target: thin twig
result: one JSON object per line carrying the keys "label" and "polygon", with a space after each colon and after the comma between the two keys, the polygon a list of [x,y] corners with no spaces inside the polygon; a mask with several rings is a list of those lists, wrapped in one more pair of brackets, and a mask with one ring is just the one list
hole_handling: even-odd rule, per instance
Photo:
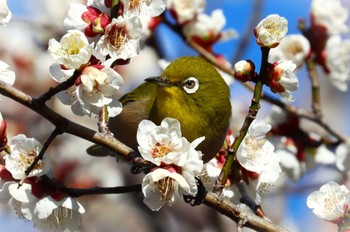
{"label": "thin twig", "polygon": [[73,85],[79,75],[79,71],[76,70],[70,78],[69,78],[65,81],[59,84],[55,87],[51,87],[48,91],[40,96],[36,99],[33,99],[33,104],[38,104],[39,106],[45,104],[45,102],[52,98],[55,95],[59,92],[60,92],[67,89]]}
{"label": "thin twig", "polygon": [[107,105],[102,106],[99,111],[99,115],[98,120],[99,118],[98,125],[98,129],[100,133],[102,133],[106,134],[110,133],[110,131],[108,125],[108,112]]}
{"label": "thin twig", "polygon": [[51,134],[47,140],[44,144],[42,148],[39,153],[31,164],[27,169],[25,172],[26,176],[28,177],[30,173],[34,168],[40,160],[42,160],[43,157],[47,149],[50,145],[53,140],[60,134],[62,134],[62,133],[61,129],[56,127],[54,131]]}
{"label": "thin twig", "polygon": [[307,59],[306,62],[307,67],[309,75],[309,77],[312,87],[312,109],[314,114],[318,119],[322,119],[322,113],[321,106],[320,101],[321,103],[320,96],[320,88],[319,83],[318,76],[315,63],[311,60],[313,59]]}
{"label": "thin twig", "polygon": [[109,194],[121,194],[135,192],[139,192],[143,189],[141,189],[141,184],[131,185],[127,186],[107,187],[96,187],[83,189],[79,188],[69,188],[62,184],[52,179],[45,175],[40,178],[45,182],[45,184],[49,187],[53,189],[58,189],[63,193],[68,195],[72,197],[79,197],[87,195]]}
{"label": "thin twig", "polygon": [[245,118],[244,122],[242,126],[234,140],[234,142],[228,150],[228,155],[218,179],[214,188],[214,193],[220,195],[225,184],[231,172],[232,166],[234,162],[236,153],[240,144],[243,140],[246,135],[249,128],[251,124],[255,119],[260,108],[260,101],[262,93],[263,86],[263,82],[266,78],[266,72],[267,62],[269,52],[269,48],[265,47],[261,47],[262,55],[261,66],[259,75],[259,79],[254,89],[254,93],[248,113]]}

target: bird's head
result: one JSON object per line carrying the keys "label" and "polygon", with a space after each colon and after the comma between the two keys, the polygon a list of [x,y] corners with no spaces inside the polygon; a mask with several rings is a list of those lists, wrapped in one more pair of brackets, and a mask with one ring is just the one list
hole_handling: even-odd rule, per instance
{"label": "bird's head", "polygon": [[[182,57],[171,62],[167,68],[162,72],[160,76],[147,78],[146,81],[158,85],[156,101],[156,107],[151,113],[159,122],[166,116],[177,118],[187,128],[194,129],[205,122],[206,126],[214,126],[220,123],[228,123],[231,114],[230,95],[228,86],[215,68],[211,64],[199,57]],[[225,122],[220,122],[215,120],[222,117],[216,117],[219,115],[225,115]]]}

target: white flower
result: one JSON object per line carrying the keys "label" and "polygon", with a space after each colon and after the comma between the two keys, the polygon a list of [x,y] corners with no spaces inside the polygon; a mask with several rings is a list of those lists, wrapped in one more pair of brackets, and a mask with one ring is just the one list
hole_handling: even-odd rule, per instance
{"label": "white flower", "polygon": [[56,200],[50,196],[46,196],[41,199],[32,194],[33,188],[32,184],[23,183],[19,188],[18,183],[13,183],[8,185],[8,191],[11,197],[11,201],[12,205],[19,216],[34,222],[34,227],[39,229],[42,231],[76,231],[79,229],[81,222],[81,214],[85,213],[84,207],[76,200],[70,197],[64,197],[60,200]]}
{"label": "white flower", "polygon": [[260,204],[260,194],[269,191],[274,185],[277,181],[282,171],[280,167],[280,158],[274,151],[274,147],[266,138],[266,134],[272,127],[268,124],[257,124],[253,122],[248,130],[247,134],[237,150],[237,159],[243,168],[249,171],[257,174],[257,178],[249,180],[248,190],[250,191],[250,195],[255,199],[256,203]]}
{"label": "white flower", "polygon": [[123,81],[122,77],[114,70],[106,66],[89,66],[84,68],[79,78],[81,83],[78,86],[74,85],[68,89],[57,94],[57,96],[62,103],[67,105],[71,105],[74,113],[81,116],[84,115],[98,115],[100,108],[107,105],[109,117],[113,117],[119,114],[122,110],[122,106],[117,97],[118,91]]}
{"label": "white flower", "polygon": [[222,31],[226,23],[226,19],[221,9],[217,9],[212,12],[210,17],[208,14],[201,13],[197,15],[196,19],[188,23],[183,26],[183,33],[187,39],[196,39],[196,42],[199,38],[204,45],[209,46],[215,42],[219,40],[225,40],[237,37],[238,33],[234,30],[230,30],[223,32]]}
{"label": "white flower", "polygon": [[13,85],[15,81],[15,72],[14,72],[9,69],[9,65],[1,61],[0,62],[0,81],[1,81],[9,85]]}
{"label": "white flower", "polygon": [[271,130],[271,125],[259,124],[253,123],[248,130],[247,134],[237,150],[237,158],[240,164],[246,169],[252,172],[256,172],[256,173],[260,174],[265,167],[270,162],[276,160],[276,155],[274,152],[274,147],[266,138],[266,133]]}
{"label": "white flower", "polygon": [[34,223],[34,226],[42,231],[77,231],[80,227],[82,218],[81,214],[85,213],[84,207],[77,201],[73,198],[69,197],[65,197],[58,201],[49,196],[39,200],[36,204],[32,215]]}
{"label": "white flower", "polygon": [[166,0],[140,0],[136,1],[132,0],[120,0],[123,4],[124,8],[123,14],[126,16],[137,16],[142,15],[150,17],[154,17],[159,15],[165,11],[166,7]]}
{"label": "white flower", "polygon": [[186,177],[193,177],[187,179],[182,175],[181,175],[176,172],[172,172],[162,168],[159,168],[153,171],[152,171],[145,176],[142,183],[142,189],[144,196],[144,202],[151,210],[157,211],[164,205],[172,206],[176,199],[176,194],[177,196],[179,190],[183,194],[189,194],[193,196],[197,193],[197,189],[196,182],[194,176],[189,175]]}
{"label": "white flower", "polygon": [[[8,171],[12,174],[13,178],[20,180],[26,177],[25,172],[27,168],[31,165],[34,160],[38,155],[42,147],[42,145],[34,138],[27,138],[25,135],[21,134],[13,137],[10,143],[11,154],[8,154],[4,156],[5,162],[5,166]],[[48,154],[44,155],[42,160],[40,160],[28,176],[40,176],[45,174],[49,171],[50,167],[50,160]]]}
{"label": "white flower", "polygon": [[173,15],[179,24],[184,24],[194,19],[198,14],[203,12],[206,4],[205,0],[180,0],[182,1],[174,0],[168,0],[167,3],[167,7]]}
{"label": "white flower", "polygon": [[336,149],[335,154],[336,152],[336,167],[341,171],[345,172],[350,170],[350,143],[348,142],[347,142],[340,144]]}
{"label": "white flower", "polygon": [[155,125],[152,121],[146,120],[141,121],[138,128],[137,135],[137,140],[139,145],[138,149],[141,155],[144,159],[149,161],[159,166],[161,163],[168,164],[174,164],[178,166],[182,166],[191,158],[195,158],[200,159],[202,155],[201,153],[196,151],[195,148],[198,144],[204,140],[204,136],[195,140],[191,143],[188,142],[186,138],[182,137],[179,120],[174,119],[170,118],[166,118],[162,121],[160,126]]}
{"label": "white flower", "polygon": [[125,60],[134,57],[138,54],[140,50],[139,45],[139,41],[141,37],[142,33],[142,25],[140,19],[136,16],[125,18],[120,16],[117,18],[113,18],[112,22],[106,27],[104,35],[100,39],[97,43],[96,48],[98,52],[105,56],[108,55],[115,59],[123,59]]}
{"label": "white flower", "polygon": [[346,91],[348,87],[346,83],[350,81],[350,40],[344,39],[342,41],[341,36],[337,35],[335,36],[331,36],[327,41],[325,50],[326,56],[326,65],[329,70],[329,77],[332,82],[332,84],[336,87],[341,91]]}
{"label": "white flower", "polygon": [[6,25],[10,20],[12,16],[12,14],[8,7],[7,2],[7,0],[0,0],[0,25]]}
{"label": "white flower", "polygon": [[336,34],[343,33],[348,31],[348,27],[346,23],[349,13],[347,8],[341,5],[341,0],[313,0],[311,6],[311,19],[313,25],[321,25],[325,26],[330,34]]}
{"label": "white flower", "polygon": [[87,63],[90,59],[92,52],[92,47],[89,43],[85,35],[81,31],[75,30],[70,30],[63,36],[59,42],[54,39],[49,39],[49,46],[48,50],[53,58],[60,64],[64,66],[67,69],[79,69],[82,65]]}
{"label": "white flower", "polygon": [[175,197],[177,193],[190,195],[194,196],[197,192],[197,189],[195,177],[201,172],[203,168],[202,153],[194,149],[205,138],[201,137],[189,143],[186,138],[181,137],[180,124],[178,120],[170,118],[166,118],[162,121],[160,126],[156,126],[153,122],[146,120],[141,121],[137,133],[137,140],[139,144],[139,152],[144,159],[149,161],[158,166],[145,176],[142,185],[144,196],[144,202],[153,210],[159,210],[161,206],[166,204],[171,206],[175,201]]}
{"label": "white flower", "polygon": [[254,29],[254,33],[256,38],[256,41],[259,46],[272,48],[278,46],[278,45],[286,34],[288,30],[288,22],[285,18],[280,16],[276,14],[272,14],[263,19]]}
{"label": "white flower", "polygon": [[312,209],[315,214],[319,217],[332,222],[336,223],[343,219],[343,218],[348,211],[348,207],[350,194],[349,190],[343,185],[341,186],[334,182],[330,182],[320,187],[320,191],[316,191],[310,194],[307,199],[307,206]]}
{"label": "white flower", "polygon": [[272,66],[269,72],[269,76],[268,85],[273,92],[277,92],[281,97],[289,101],[294,101],[294,97],[291,92],[295,92],[299,88],[299,83],[298,79],[294,73],[292,72],[295,70],[296,66],[292,61],[280,61],[272,64]]}
{"label": "white flower", "polygon": [[303,64],[310,51],[310,44],[309,42],[303,35],[299,34],[292,34],[294,35],[289,35],[285,36],[277,47],[270,50],[269,57],[269,62],[272,63],[282,60],[290,60],[299,67]]}

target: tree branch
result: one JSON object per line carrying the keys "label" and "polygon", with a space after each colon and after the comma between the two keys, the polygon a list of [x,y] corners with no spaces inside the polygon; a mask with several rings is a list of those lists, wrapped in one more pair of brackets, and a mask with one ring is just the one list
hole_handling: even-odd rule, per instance
{"label": "tree branch", "polygon": [[245,222],[240,226],[244,226],[258,231],[279,232],[286,232],[287,230],[253,214],[253,213],[246,212],[234,204],[228,199],[219,197],[215,193],[208,192],[204,199],[204,204],[210,207],[215,209],[222,214],[230,218],[237,223],[241,222]]}
{"label": "tree branch", "polygon": [[134,155],[134,151],[130,148],[116,139],[112,135],[108,135],[94,131],[88,128],[74,122],[60,115],[44,104],[43,105],[34,103],[32,97],[13,87],[2,82],[0,84],[0,92],[1,94],[10,98],[25,106],[34,111],[45,118],[58,128],[60,128],[62,133],[68,133],[92,142],[106,147],[117,153],[126,159],[126,160],[133,161]]}

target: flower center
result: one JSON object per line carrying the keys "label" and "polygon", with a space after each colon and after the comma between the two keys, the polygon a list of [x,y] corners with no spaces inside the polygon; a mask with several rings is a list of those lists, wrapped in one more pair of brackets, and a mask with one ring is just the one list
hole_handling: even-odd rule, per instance
{"label": "flower center", "polygon": [[262,147],[264,145],[265,141],[265,139],[259,140],[257,140],[253,138],[246,138],[245,143],[250,145],[246,146],[249,147],[250,151],[248,153],[246,157],[246,159],[253,161],[258,158],[257,154],[261,153]]}
{"label": "flower center", "polygon": [[264,28],[271,34],[277,36],[275,37],[279,37],[281,36],[283,31],[282,32],[281,27],[282,25],[280,21],[275,21],[271,22],[265,22],[264,24]]}
{"label": "flower center", "polygon": [[165,177],[157,182],[156,185],[158,190],[161,197],[161,201],[168,203],[171,202],[174,196],[174,194],[178,187],[178,183],[173,179],[169,177]]}
{"label": "flower center", "polygon": [[109,43],[112,47],[118,51],[120,50],[127,40],[127,34],[126,29],[127,28],[123,27],[112,26],[112,27],[109,32],[109,38],[108,36],[109,42]]}
{"label": "flower center", "polygon": [[324,198],[324,206],[326,211],[330,212],[334,211],[334,210],[341,200],[339,197],[339,195],[335,194],[329,194],[328,196]]}
{"label": "flower center", "polygon": [[299,53],[303,52],[302,45],[299,43],[295,43],[293,44],[288,47],[288,52],[289,50],[290,54],[295,55]]}
{"label": "flower center", "polygon": [[57,228],[61,225],[59,224],[65,223],[67,219],[72,219],[73,217],[73,211],[70,209],[60,206],[56,208],[55,208],[50,215],[46,218],[45,219],[52,227]]}
{"label": "flower center", "polygon": [[154,148],[152,154],[153,157],[156,158],[160,158],[165,156],[169,153],[173,151],[173,149],[172,148],[168,146],[163,144],[157,143]]}
{"label": "flower center", "polygon": [[178,5],[180,9],[187,9],[191,8],[191,1],[187,0],[182,0],[184,1],[178,1],[176,2]]}
{"label": "flower center", "polygon": [[[27,154],[21,153],[20,156],[20,160],[23,166],[25,167],[29,167],[34,161],[37,156],[37,153],[35,151],[31,151]],[[34,169],[39,169],[41,166],[42,162],[40,159],[34,167]]]}
{"label": "flower center", "polygon": [[130,8],[134,8],[132,9],[137,8],[138,8],[138,7],[142,2],[142,0],[131,0],[130,3]]}
{"label": "flower center", "polygon": [[62,42],[62,48],[67,55],[74,55],[79,54],[80,49],[86,46],[86,45],[81,39],[79,34],[64,38]]}

